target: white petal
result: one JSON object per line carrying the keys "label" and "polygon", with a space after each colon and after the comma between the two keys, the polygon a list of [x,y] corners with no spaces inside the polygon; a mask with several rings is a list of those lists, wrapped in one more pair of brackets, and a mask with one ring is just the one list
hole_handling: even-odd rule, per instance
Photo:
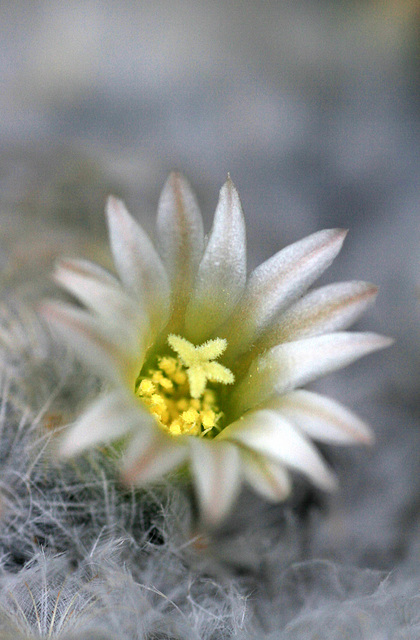
{"label": "white petal", "polygon": [[285,500],[291,492],[291,485],[290,476],[285,467],[281,463],[269,461],[266,457],[243,449],[241,452],[241,468],[244,476],[248,483],[261,495],[267,500],[271,502],[279,502]]}
{"label": "white petal", "polygon": [[64,287],[101,318],[101,323],[110,334],[119,334],[120,342],[126,345],[127,350],[138,349],[138,337],[140,332],[144,335],[149,322],[147,316],[134,304],[134,300],[130,299],[116,280],[100,268],[85,261],[73,260],[59,261],[54,277],[59,284]]}
{"label": "white petal", "polygon": [[116,277],[108,271],[97,264],[84,259],[61,259],[57,265],[65,267],[68,265],[70,269],[81,275],[94,279],[99,283],[103,285],[107,285],[111,287],[119,287],[120,284]]}
{"label": "white petal", "polygon": [[241,415],[244,411],[261,403],[273,395],[284,393],[303,385],[317,378],[344,367],[365,355],[390,345],[393,341],[389,338],[372,333],[360,333],[339,332],[305,339],[276,346],[266,353],[254,360],[244,378],[236,387],[232,395],[232,400],[236,415]]}
{"label": "white petal", "polygon": [[204,244],[203,222],[195,197],[187,180],[180,173],[172,172],[169,177],[163,189],[158,205],[157,228],[160,252],[168,273],[172,288],[173,316],[170,329],[176,333],[183,324],[185,309],[189,299],[199,264],[203,254]]}
{"label": "white petal", "polygon": [[277,411],[313,439],[328,443],[336,443],[341,445],[358,443],[370,445],[373,441],[373,435],[369,427],[353,413],[336,401],[319,394],[305,390],[297,390],[270,400],[263,407]]}
{"label": "white petal", "polygon": [[246,351],[249,346],[274,319],[282,311],[300,296],[321,274],[329,266],[340,250],[346,234],[346,230],[338,229],[319,231],[284,249],[255,269],[251,275],[242,300],[235,314],[235,321],[225,328],[228,344],[228,359]]}
{"label": "white petal", "polygon": [[333,490],[337,484],[333,474],[328,468],[316,449],[292,424],[275,412],[267,410],[259,410],[248,414],[224,429],[218,437],[239,442],[243,445],[274,462],[279,462],[306,475],[318,486],[326,490]]}
{"label": "white petal", "polygon": [[168,318],[170,294],[167,274],[160,258],[150,239],[138,222],[134,220],[127,210],[123,202],[113,197],[109,197],[106,208],[111,248],[115,264],[122,281],[127,288],[135,293],[139,301],[143,303],[145,310],[150,316],[152,325],[156,332],[164,325]]}
{"label": "white petal", "polygon": [[376,286],[370,283],[353,281],[328,285],[310,292],[282,315],[262,337],[259,346],[260,350],[266,349],[282,342],[289,341],[344,329],[355,322],[375,300],[378,290]]}
{"label": "white petal", "polygon": [[218,205],[216,209],[212,230],[197,275],[194,293],[187,309],[186,318],[186,337],[196,343],[202,342],[222,323],[229,317],[243,292],[246,278],[246,243],[245,224],[238,192],[229,177],[221,190]]}
{"label": "white petal", "polygon": [[140,486],[158,480],[184,462],[188,454],[188,450],[184,439],[172,437],[164,433],[155,423],[152,428],[140,429],[130,443],[122,465],[122,477],[125,484]]}
{"label": "white petal", "polygon": [[[128,360],[121,346],[114,343],[101,332],[101,328],[97,321],[86,312],[69,305],[58,302],[44,302],[40,307],[40,312],[52,328],[78,356],[81,360],[94,368],[98,374],[120,384],[122,376],[125,380],[130,374],[134,376],[137,368],[136,360]],[[142,354],[138,354],[140,364]]]}
{"label": "white petal", "polygon": [[216,440],[206,440],[202,438],[190,438],[189,442],[191,449],[191,465],[199,502],[205,522],[211,526],[216,526],[228,513],[238,493],[240,485],[239,454],[236,446],[227,442],[220,442]]}
{"label": "white petal", "polygon": [[67,432],[61,443],[60,450],[61,455],[68,457],[77,454],[93,445],[104,444],[120,438],[136,428],[145,428],[153,423],[153,418],[140,404],[132,399],[124,392],[114,391],[100,398],[87,409]]}

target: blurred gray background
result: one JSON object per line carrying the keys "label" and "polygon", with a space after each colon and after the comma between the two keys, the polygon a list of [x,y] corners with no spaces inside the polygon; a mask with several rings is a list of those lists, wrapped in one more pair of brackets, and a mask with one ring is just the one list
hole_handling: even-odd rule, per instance
{"label": "blurred gray background", "polygon": [[342,253],[323,280],[366,279],[382,286],[377,305],[358,325],[394,336],[397,345],[318,385],[368,418],[379,438],[375,451],[344,459],[343,488],[330,519],[319,529],[320,553],[332,546],[332,556],[360,561],[368,547],[370,565],[392,567],[396,560],[418,558],[419,538],[420,296],[419,31],[420,3],[416,0],[190,1],[84,2],[5,0],[0,4],[0,143],[0,261],[3,298],[36,298],[51,287],[48,274],[57,255],[85,255],[108,264],[103,206],[109,191],[123,198],[133,213],[151,232],[159,193],[170,169],[182,169],[196,189],[208,230],[221,185],[229,171],[240,192],[247,220],[250,268],[287,244],[323,227],[347,227],[351,230]]}
{"label": "blurred gray background", "polygon": [[[184,172],[198,192],[208,223],[228,170],[240,191],[248,221],[252,264],[300,236],[324,226],[349,226],[348,252],[360,251],[360,239],[366,239],[367,228],[377,237],[392,232],[395,244],[403,234],[400,217],[406,212],[414,228],[418,177],[418,103],[419,3],[415,0],[336,0],[204,2],[196,1],[84,2],[5,0],[0,5],[1,42],[0,57],[0,134],[1,146],[0,195],[3,211],[25,215],[40,224],[67,225],[103,233],[102,213],[104,196],[112,189],[125,199],[135,214],[149,217],[150,227],[159,192],[169,170],[176,168]],[[377,279],[384,270],[384,255],[378,265],[376,257],[359,271]],[[407,250],[399,258],[407,260]]]}

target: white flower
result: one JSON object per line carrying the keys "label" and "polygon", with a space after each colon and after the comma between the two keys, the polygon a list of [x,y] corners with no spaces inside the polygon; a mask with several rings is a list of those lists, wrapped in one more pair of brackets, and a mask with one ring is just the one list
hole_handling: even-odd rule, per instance
{"label": "white flower", "polygon": [[240,199],[230,177],[222,188],[211,232],[206,240],[197,202],[186,180],[176,172],[169,176],[160,198],[157,220],[158,253],[146,234],[117,198],[108,198],[107,213],[112,253],[120,280],[97,266],[81,260],[63,260],[56,270],[55,279],[84,305],[85,309],[60,302],[45,302],[42,313],[87,363],[108,382],[106,389],[67,432],[60,447],[64,456],[74,455],[95,444],[119,440],[124,443],[123,474],[126,481],[138,485],[155,480],[180,465],[189,464],[205,522],[215,525],[228,513],[243,478],[267,499],[281,502],[290,492],[289,469],[303,474],[320,488],[331,491],[337,482],[310,439],[339,444],[370,443],[372,436],[368,427],[340,403],[300,388],[314,379],[345,366],[364,355],[389,345],[390,339],[371,333],[351,333],[344,331],[373,301],[378,289],[365,282],[348,282],[328,285],[306,293],[308,288],[330,264],[341,249],[346,232],[338,229],[320,231],[278,252],[246,277],[245,228]]}

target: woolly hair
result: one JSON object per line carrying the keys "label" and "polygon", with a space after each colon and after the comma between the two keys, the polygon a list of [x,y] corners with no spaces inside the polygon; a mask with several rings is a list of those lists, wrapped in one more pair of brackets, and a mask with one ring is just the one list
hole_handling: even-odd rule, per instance
{"label": "woolly hair", "polygon": [[[195,534],[194,503],[186,486],[167,482],[148,490],[134,492],[122,488],[116,476],[112,450],[92,452],[70,463],[60,463],[54,456],[54,435],[98,389],[98,381],[58,345],[48,332],[24,306],[4,307],[2,326],[3,357],[8,375],[1,380],[0,427],[0,469],[1,518],[0,535],[0,638],[23,640],[54,638],[65,640],[218,640],[237,638],[244,640],[285,640],[348,637],[361,640],[406,639],[419,637],[419,578],[413,572],[418,565],[417,533],[404,542],[412,560],[392,576],[386,572],[352,567],[337,563],[333,558],[361,560],[365,531],[350,551],[345,540],[328,537],[329,514],[315,507],[320,498],[298,483],[293,500],[285,505],[270,507],[245,490],[235,512],[216,536],[206,540]],[[375,486],[369,465],[363,465],[356,453],[332,454],[331,463],[348,465],[350,476],[355,467]],[[353,509],[369,510],[376,494],[355,506],[357,483],[349,484],[355,497],[342,503],[342,517],[354,518],[354,534],[359,524]],[[378,540],[372,531],[371,545],[383,545],[382,554],[390,553],[391,540]],[[317,553],[331,560],[316,560]]]}

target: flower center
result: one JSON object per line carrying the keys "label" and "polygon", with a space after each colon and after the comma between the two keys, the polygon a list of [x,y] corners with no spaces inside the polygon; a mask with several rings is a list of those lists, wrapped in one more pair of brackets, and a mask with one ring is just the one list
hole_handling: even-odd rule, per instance
{"label": "flower center", "polygon": [[169,356],[158,357],[156,368],[148,369],[146,375],[140,374],[136,382],[135,391],[156,418],[161,426],[173,436],[184,435],[204,436],[210,432],[214,435],[220,428],[220,421],[224,414],[220,410],[217,389],[207,387],[208,382],[214,384],[233,384],[234,376],[228,368],[214,361],[225,351],[227,344],[226,340],[218,338],[196,346],[180,336],[170,334],[167,340],[170,347],[177,353],[177,357]]}

